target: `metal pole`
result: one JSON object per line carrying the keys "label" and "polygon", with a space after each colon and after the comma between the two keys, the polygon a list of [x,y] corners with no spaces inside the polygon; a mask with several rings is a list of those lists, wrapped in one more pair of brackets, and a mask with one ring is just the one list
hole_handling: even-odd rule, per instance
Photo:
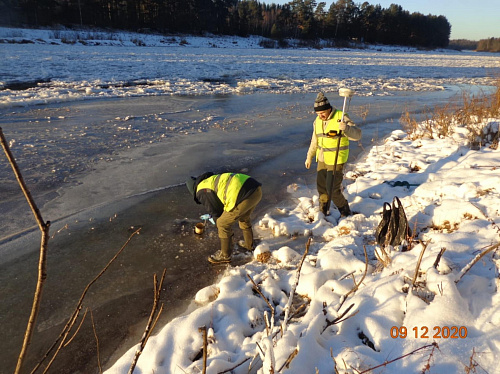
{"label": "metal pole", "polygon": [[[328,201],[326,207],[326,214],[329,215],[329,211],[330,207],[333,188],[335,180],[335,175],[338,159],[340,149],[340,145],[342,136],[342,131],[338,131],[338,139],[335,158],[334,165],[332,173],[332,177],[330,180],[330,184],[327,188],[328,192]],[[344,97],[344,100],[342,114],[342,123],[344,120],[345,112],[347,97],[352,97],[353,91],[349,89],[339,89],[339,95]],[[327,179],[328,177],[328,169],[327,171]]]}

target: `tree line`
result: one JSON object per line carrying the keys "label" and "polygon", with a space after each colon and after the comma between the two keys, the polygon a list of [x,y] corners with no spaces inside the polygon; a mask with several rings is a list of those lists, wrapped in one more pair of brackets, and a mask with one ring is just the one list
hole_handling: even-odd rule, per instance
{"label": "tree line", "polygon": [[387,8],[365,2],[356,4],[351,0],[337,0],[328,9],[326,3],[313,0],[294,0],[283,5],[267,4],[254,0],[0,0],[0,24],[7,26],[52,26],[56,25],[110,28],[137,31],[149,30],[162,33],[182,33],[199,34],[208,33],[239,36],[258,35],[279,40],[290,38],[309,40],[324,39],[355,41],[373,43],[427,47],[447,47],[452,26],[444,16],[426,15],[406,11],[400,5],[392,4]]}
{"label": "tree line", "polygon": [[478,42],[478,45],[476,49],[477,51],[486,52],[500,52],[500,38],[492,38],[494,37],[487,39],[483,39]]}

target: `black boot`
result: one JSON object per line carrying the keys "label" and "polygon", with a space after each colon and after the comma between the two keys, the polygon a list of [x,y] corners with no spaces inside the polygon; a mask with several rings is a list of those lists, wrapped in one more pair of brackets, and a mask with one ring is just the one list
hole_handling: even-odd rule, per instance
{"label": "black boot", "polygon": [[341,215],[341,217],[345,217],[353,215],[350,209],[348,202],[345,206],[338,208]]}
{"label": "black boot", "polygon": [[243,236],[244,239],[239,241],[238,244],[240,247],[244,248],[249,251],[253,251],[254,249],[254,245],[253,232],[251,228],[249,229],[242,230]]}
{"label": "black boot", "polygon": [[230,263],[231,261],[231,254],[232,250],[231,246],[232,238],[220,238],[221,248],[221,249],[214,254],[208,257],[208,261],[212,263],[213,264],[219,264]]}
{"label": "black boot", "polygon": [[328,204],[326,203],[320,202],[320,210],[326,217],[328,214]]}

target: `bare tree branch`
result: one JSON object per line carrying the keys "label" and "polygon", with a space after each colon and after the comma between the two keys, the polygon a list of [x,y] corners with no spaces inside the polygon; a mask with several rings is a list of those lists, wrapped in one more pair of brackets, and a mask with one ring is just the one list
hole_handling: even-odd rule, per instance
{"label": "bare tree branch", "polygon": [[161,291],[166,273],[166,268],[163,271],[162,277],[159,283],[158,282],[156,273],[154,276],[154,297],[152,309],[146,326],[145,330],[141,339],[139,350],[137,350],[128,372],[128,374],[132,374],[137,364],[139,358],[143,351],[157,321],[163,309],[163,305],[158,312],[158,308],[159,300],[161,295]]}
{"label": "bare tree branch", "polygon": [[69,334],[77,319],[82,308],[83,301],[86,295],[90,288],[107,270],[122,252],[129,243],[133,237],[140,232],[141,228],[132,233],[126,242],[101,271],[85,288],[79,300],[73,313],[64,327],[62,331],[59,336],[53,344],[48,350],[40,361],[31,372],[31,374],[35,373],[49,356],[57,345],[59,346],[44,371],[45,374],[52,364],[59,352],[64,346],[66,342],[67,337]]}
{"label": "bare tree branch", "polygon": [[44,283],[47,277],[46,266],[46,260],[48,248],[50,221],[44,222],[41,214],[30,192],[25,183],[21,173],[0,126],[0,142],[15,175],[19,185],[34,215],[42,235],[41,239],[39,259],[38,270],[38,277],[32,307],[21,350],[14,374],[20,373],[24,360],[30,344],[39,311],[43,290]]}
{"label": "bare tree branch", "polygon": [[247,274],[247,276],[253,284],[256,291],[264,300],[268,305],[271,310],[272,323],[273,322],[274,324],[274,318],[275,312],[274,308],[270,303],[268,299],[262,294],[259,287],[258,286],[249,274]]}

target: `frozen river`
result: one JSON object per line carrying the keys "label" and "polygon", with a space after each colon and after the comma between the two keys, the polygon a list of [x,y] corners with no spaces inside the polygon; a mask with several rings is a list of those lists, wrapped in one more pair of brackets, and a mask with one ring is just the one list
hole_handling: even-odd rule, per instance
{"label": "frozen river", "polygon": [[[120,346],[127,348],[139,338],[151,304],[153,274],[168,269],[162,300],[165,304],[163,323],[184,310],[196,291],[212,283],[221,269],[210,266],[205,259],[218,245],[215,227],[210,228],[203,239],[194,235],[191,229],[204,209],[194,203],[183,184],[186,178],[210,170],[216,171],[245,171],[263,183],[264,198],[256,212],[256,220],[272,207],[289,204],[285,187],[292,182],[306,183],[314,189],[315,173],[303,166],[314,118],[311,108],[316,94],[254,94],[186,97],[154,97],[99,100],[25,108],[4,114],[1,123],[4,133],[22,147],[23,153],[13,151],[45,220],[52,221],[48,260],[48,275],[38,325],[29,359],[31,365],[57,336],[85,286],[102,269],[135,229],[141,228],[141,234],[133,239],[125,251],[88,296],[85,306],[92,309],[101,329],[99,333],[101,358],[106,363]],[[29,312],[36,276],[39,235],[32,216],[4,160],[2,162],[1,240],[0,281],[2,285],[0,315],[10,324],[2,324],[0,336],[13,339],[0,352],[8,368],[13,367]],[[350,108],[351,117],[362,127],[364,134],[360,144],[351,144],[352,163],[367,148],[400,126],[398,120],[404,111],[418,112],[461,95],[458,87],[449,87],[443,91],[374,97],[353,97]],[[88,325],[74,343],[74,347],[56,361],[57,372],[73,372],[75,368],[96,367],[88,359],[95,356],[92,329]],[[342,98],[330,93],[329,98],[334,105],[342,106]],[[75,360],[74,349],[82,353]]]}

